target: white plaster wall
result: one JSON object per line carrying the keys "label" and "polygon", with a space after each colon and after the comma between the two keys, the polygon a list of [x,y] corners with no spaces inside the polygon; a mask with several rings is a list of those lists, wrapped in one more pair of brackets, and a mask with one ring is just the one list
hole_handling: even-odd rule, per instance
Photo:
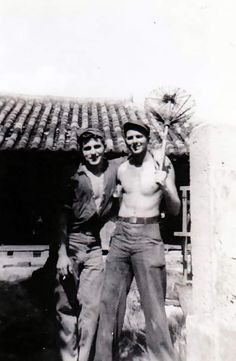
{"label": "white plaster wall", "polygon": [[236,272],[236,151],[235,143],[236,135],[236,125],[230,124],[206,124],[200,126],[193,131],[191,139],[191,193],[192,237],[193,277],[193,315],[188,318],[187,325],[188,361],[198,361],[206,358],[213,361],[229,361],[234,360],[236,353],[236,284],[235,280]]}
{"label": "white plaster wall", "polygon": [[[217,307],[221,321],[231,321],[232,316],[236,318],[236,285],[234,275],[236,275],[236,244],[235,240],[236,234],[236,149],[235,145],[236,133],[236,126],[231,125],[225,126],[219,125],[215,126],[209,125],[199,127],[192,133],[191,156],[191,188],[192,194],[191,203],[192,215],[194,219],[192,227],[194,263],[193,266],[196,278],[194,278],[195,308],[196,312],[212,312],[213,307]],[[211,300],[208,296],[212,296]]]}
{"label": "white plaster wall", "polygon": [[212,230],[211,193],[210,172],[209,174],[210,164],[210,132],[208,127],[200,127],[196,132],[192,134],[191,155],[190,163],[191,165],[191,216],[192,220],[191,229],[191,233],[193,236],[192,246],[193,278],[194,282],[193,293],[193,308],[195,313],[202,313],[200,312],[211,313],[214,302],[213,273],[208,271],[214,262],[212,261],[214,244],[211,236]]}

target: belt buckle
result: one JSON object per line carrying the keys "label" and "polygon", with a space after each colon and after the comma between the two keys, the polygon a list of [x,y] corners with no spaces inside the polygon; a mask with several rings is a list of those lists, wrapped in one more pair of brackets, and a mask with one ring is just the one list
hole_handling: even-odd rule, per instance
{"label": "belt buckle", "polygon": [[136,224],[137,222],[137,217],[130,217],[129,222],[133,224]]}

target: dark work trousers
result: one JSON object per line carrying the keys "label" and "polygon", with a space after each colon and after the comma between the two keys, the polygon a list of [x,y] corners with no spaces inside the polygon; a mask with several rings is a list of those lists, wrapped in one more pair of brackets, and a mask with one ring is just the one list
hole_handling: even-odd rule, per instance
{"label": "dark work trousers", "polygon": [[[69,238],[69,255],[73,265],[73,274],[67,276],[64,280],[58,275],[56,285],[56,315],[58,327],[58,341],[59,359],[62,361],[92,361],[94,357],[96,332],[98,323],[99,307],[102,286],[104,273],[104,269],[101,246],[93,245],[94,241],[93,237],[78,233],[79,234],[71,234]],[[83,243],[78,242],[83,241]]]}
{"label": "dark work trousers", "polygon": [[122,221],[118,221],[111,243],[111,248],[107,258],[105,276],[101,298],[100,317],[97,339],[95,361],[112,361],[116,359],[117,342],[114,338],[114,331],[117,327],[119,308],[123,301],[124,290],[130,287],[130,272],[133,272],[136,279],[138,289],[140,294],[141,304],[145,315],[147,348],[150,361],[172,361],[176,360],[169,332],[167,319],[165,311],[166,275],[165,264],[164,245],[160,237],[159,224],[133,224]]}

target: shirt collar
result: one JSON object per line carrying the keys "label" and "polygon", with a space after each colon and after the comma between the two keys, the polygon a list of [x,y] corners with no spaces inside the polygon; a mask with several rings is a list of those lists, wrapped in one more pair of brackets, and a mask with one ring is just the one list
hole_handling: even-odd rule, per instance
{"label": "shirt collar", "polygon": [[86,173],[87,168],[86,167],[83,163],[80,163],[80,164],[77,171],[78,174],[82,174],[85,173],[86,175],[87,171]]}

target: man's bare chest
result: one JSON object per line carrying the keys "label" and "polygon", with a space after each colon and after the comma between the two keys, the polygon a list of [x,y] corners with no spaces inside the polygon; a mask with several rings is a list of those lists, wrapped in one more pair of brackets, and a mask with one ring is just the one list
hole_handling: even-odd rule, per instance
{"label": "man's bare chest", "polygon": [[149,163],[149,164],[142,165],[141,167],[136,167],[131,165],[127,166],[127,167],[121,178],[121,182],[124,190],[127,193],[140,193],[144,195],[147,195],[155,193],[158,189],[158,187],[155,181],[155,168],[153,163]]}

